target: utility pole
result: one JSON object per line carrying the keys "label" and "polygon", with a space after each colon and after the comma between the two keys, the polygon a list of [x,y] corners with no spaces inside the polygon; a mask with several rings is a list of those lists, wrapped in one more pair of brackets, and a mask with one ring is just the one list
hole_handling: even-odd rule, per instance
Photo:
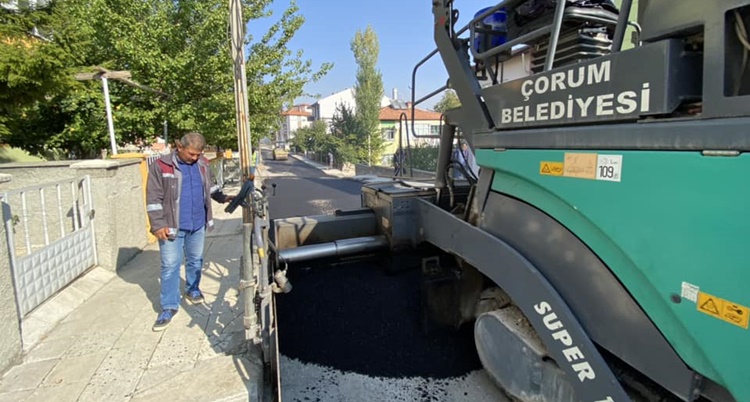
{"label": "utility pole", "polygon": [[[256,303],[256,298],[261,292],[262,285],[260,281],[260,265],[256,260],[265,250],[255,249],[259,246],[253,238],[255,227],[260,222],[255,222],[251,208],[243,208],[243,256],[240,271],[240,283],[244,310],[243,325],[245,329],[245,339],[253,343],[249,347],[260,344],[264,362],[270,362],[270,354],[263,341],[264,324],[270,323],[269,311],[263,308],[263,302]],[[231,55],[234,65],[234,88],[236,112],[236,122],[242,179],[243,185],[250,180],[254,180],[250,165],[251,153],[252,155],[249,132],[247,88],[245,71],[244,28],[241,0],[229,0],[230,12]],[[252,200],[253,194],[249,194],[247,202]],[[255,313],[260,306],[260,314]]]}
{"label": "utility pole", "polygon": [[[243,180],[253,180],[250,164],[252,152],[252,147],[250,139],[248,112],[247,83],[246,79],[244,41],[245,34],[244,25],[242,14],[242,4],[240,0],[230,0],[231,57],[234,63],[234,88],[236,111],[236,122],[238,138],[238,145],[240,156],[240,164]],[[245,208],[243,208],[243,222],[250,223],[252,219],[250,212]]]}
{"label": "utility pole", "polygon": [[[267,216],[254,216],[250,208],[243,208],[243,254],[240,270],[240,286],[244,310],[243,323],[248,348],[259,348],[261,357],[260,368],[270,364],[271,371],[269,375],[270,381],[264,381],[260,396],[272,392],[271,383],[275,383],[277,388],[275,400],[281,400],[278,367],[278,351],[276,332],[274,298],[269,279],[270,274],[267,255],[262,233],[267,233]],[[255,180],[254,174],[251,170],[251,161],[252,149],[248,117],[247,85],[245,67],[244,36],[245,36],[241,0],[230,0],[231,55],[234,63],[234,86],[238,140],[243,186],[250,180]],[[259,377],[266,378],[264,367]],[[251,202],[254,194],[250,194],[247,201]]]}

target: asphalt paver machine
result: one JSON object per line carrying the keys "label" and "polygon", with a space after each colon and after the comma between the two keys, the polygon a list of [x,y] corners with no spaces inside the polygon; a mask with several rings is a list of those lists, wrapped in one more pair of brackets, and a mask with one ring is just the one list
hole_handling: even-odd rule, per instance
{"label": "asphalt paver machine", "polygon": [[[417,265],[423,272],[423,314],[435,323],[453,326],[473,325],[478,356],[489,375],[509,396],[522,401],[750,401],[750,290],[750,267],[747,256],[750,217],[750,89],[749,59],[750,0],[640,0],[635,8],[631,0],[616,5],[608,0],[507,0],[477,13],[463,29],[456,26],[461,1],[432,0],[435,45],[462,106],[444,113],[436,178],[431,183],[402,177],[363,185],[361,209],[328,215],[280,219],[269,223],[274,234],[269,253],[270,278],[279,277],[287,265],[312,259],[376,254],[388,259],[391,269]],[[467,143],[479,168],[475,171],[455,159],[454,145],[459,138]],[[520,59],[523,75],[511,77],[508,66]]]}

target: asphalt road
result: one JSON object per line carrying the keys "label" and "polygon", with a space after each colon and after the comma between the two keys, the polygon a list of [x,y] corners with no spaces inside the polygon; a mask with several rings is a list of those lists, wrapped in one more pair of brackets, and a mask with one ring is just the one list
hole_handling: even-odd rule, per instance
{"label": "asphalt road", "polygon": [[[471,327],[456,331],[423,332],[419,325],[419,272],[411,271],[396,276],[387,274],[376,261],[339,265],[311,263],[290,267],[288,275],[294,287],[293,292],[277,297],[281,359],[282,395],[284,401],[505,401],[505,397],[494,387],[479,363],[474,347]],[[276,184],[275,194],[270,201],[271,218],[312,215],[360,207],[360,182],[328,176],[321,171],[291,158],[287,161],[265,160],[269,175],[267,185]]]}

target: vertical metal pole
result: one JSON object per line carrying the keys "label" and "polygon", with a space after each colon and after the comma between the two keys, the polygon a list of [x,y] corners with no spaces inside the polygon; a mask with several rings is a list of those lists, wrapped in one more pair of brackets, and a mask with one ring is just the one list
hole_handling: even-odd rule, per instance
{"label": "vertical metal pole", "polygon": [[21,197],[22,215],[22,219],[24,231],[24,236],[27,254],[31,254],[32,250],[31,246],[29,230],[29,217],[26,198],[26,191],[20,192]]}
{"label": "vertical metal pole", "polygon": [[163,131],[165,144],[165,148],[168,149],[169,149],[168,135],[168,124],[167,120],[164,120],[163,123]]}
{"label": "vertical metal pole", "polygon": [[563,0],[559,0],[557,3],[552,31],[547,54],[544,71],[548,71],[552,69],[555,57],[556,49],[558,43],[565,7],[567,2]]}
{"label": "vertical metal pole", "polygon": [[43,233],[44,234],[45,246],[48,246],[50,242],[49,235],[48,220],[47,218],[46,203],[44,191],[44,187],[39,188],[39,193],[41,206]]}
{"label": "vertical metal pole", "polygon": [[113,156],[117,154],[117,150],[114,130],[110,100],[108,88],[108,79],[103,76],[101,77],[104,95],[106,112],[107,121],[112,151]]}
{"label": "vertical metal pole", "polygon": [[621,9],[620,7],[618,20],[614,35],[612,47],[612,52],[618,52],[622,50],[622,46],[624,42],[624,38],[626,31],[632,6],[632,0],[622,0]]}
{"label": "vertical metal pole", "polygon": [[254,265],[252,248],[253,248],[252,240],[253,232],[252,224],[248,223],[242,224],[243,236],[243,253],[240,277],[242,288],[242,292],[244,313],[243,322],[245,330],[245,339],[251,340],[256,344],[260,343],[260,338],[258,328],[258,322],[255,305],[255,298],[257,291],[257,281],[254,275],[253,265]]}
{"label": "vertical metal pole", "polygon": [[71,194],[73,202],[73,209],[72,207],[73,215],[73,225],[71,233],[77,231],[80,227],[79,222],[79,218],[78,211],[79,213],[80,202],[79,195],[76,188],[76,184],[75,180],[70,182],[71,188]]}
{"label": "vertical metal pole", "polygon": [[65,230],[64,226],[65,222],[63,217],[62,206],[62,196],[61,185],[59,182],[56,186],[57,198],[58,209],[58,213],[60,229],[60,238],[66,237],[65,236]]}
{"label": "vertical metal pole", "polygon": [[258,291],[260,298],[260,309],[261,329],[260,333],[261,347],[263,351],[264,361],[267,363],[271,361],[270,340],[270,332],[273,320],[271,308],[271,300],[273,296],[269,274],[268,259],[266,252],[266,246],[264,240],[264,233],[265,220],[259,216],[255,216],[253,226],[253,243],[259,258],[259,266],[257,278],[258,282]]}
{"label": "vertical metal pole", "polygon": [[442,127],[439,149],[436,174],[435,185],[438,190],[446,189],[448,180],[446,171],[451,158],[452,152],[453,140],[455,135],[456,127],[450,124],[446,121],[444,121]]}

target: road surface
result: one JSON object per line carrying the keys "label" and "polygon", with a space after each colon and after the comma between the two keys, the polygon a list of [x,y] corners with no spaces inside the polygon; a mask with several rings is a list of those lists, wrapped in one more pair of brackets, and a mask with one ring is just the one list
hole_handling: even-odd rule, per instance
{"label": "road surface", "polygon": [[[294,287],[291,293],[278,296],[279,336],[281,354],[282,396],[284,401],[364,401],[508,401],[495,387],[482,369],[475,351],[470,326],[457,331],[434,331],[426,334],[419,326],[419,272],[413,271],[388,276],[376,260],[337,265],[307,264],[290,267],[288,275]],[[270,199],[270,213],[272,218],[320,214],[360,207],[360,183],[354,180],[335,178],[292,158],[286,161],[273,161],[266,158],[269,176],[268,184],[276,184],[276,195]]]}

